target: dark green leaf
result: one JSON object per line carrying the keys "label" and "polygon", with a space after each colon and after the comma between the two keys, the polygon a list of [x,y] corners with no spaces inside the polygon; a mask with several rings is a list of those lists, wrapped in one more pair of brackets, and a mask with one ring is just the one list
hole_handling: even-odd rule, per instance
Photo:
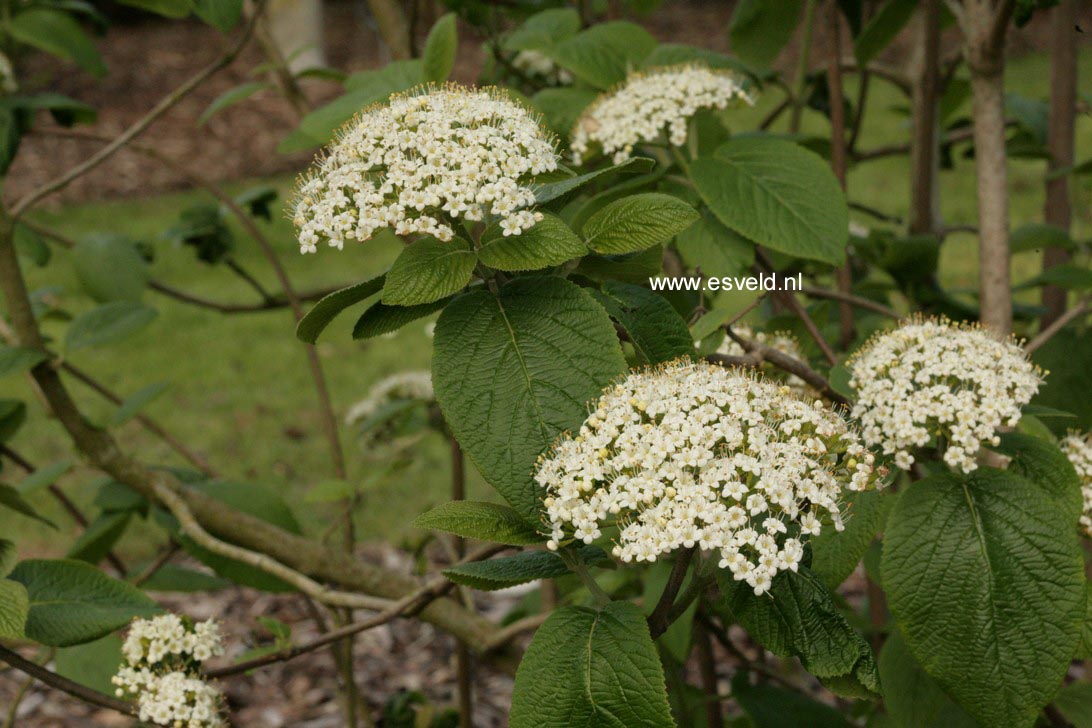
{"label": "dark green leaf", "polygon": [[38,513],[22,496],[16,489],[8,485],[0,484],[0,508],[5,508],[16,512],[22,515],[50,526],[56,529],[56,525],[51,521]]}
{"label": "dark green leaf", "polygon": [[26,406],[24,402],[18,400],[0,399],[0,442],[4,442],[10,439],[21,427],[26,419]]}
{"label": "dark green leaf", "polygon": [[587,248],[577,235],[559,218],[549,213],[543,213],[543,219],[530,228],[517,235],[505,237],[498,224],[490,225],[483,234],[478,256],[482,263],[494,269],[505,271],[530,271],[558,265],[587,254]]}
{"label": "dark green leaf", "polygon": [[[14,244],[18,253],[28,258],[38,266],[43,267],[50,261],[52,254],[48,245],[40,235],[24,224],[16,223],[14,227]],[[0,164],[0,175],[4,170]],[[4,130],[0,129],[1,138]]]}
{"label": "dark green leaf", "polygon": [[24,630],[29,609],[29,599],[26,588],[20,583],[7,579],[0,579],[0,638],[20,640],[24,638]]}
{"label": "dark green leaf", "polygon": [[135,301],[114,301],[85,312],[76,317],[69,327],[66,337],[66,349],[70,352],[89,347],[105,346],[122,340],[148,325],[157,315],[156,310]]}
{"label": "dark green leaf", "polygon": [[642,59],[656,47],[656,40],[641,26],[625,21],[614,21],[595,25],[557,43],[547,53],[562,67],[570,71],[579,79],[597,88],[606,89],[624,80],[629,71],[639,66]]}
{"label": "dark green leaf", "polygon": [[431,303],[411,306],[390,306],[378,301],[370,306],[359,318],[354,326],[352,334],[353,339],[367,339],[397,331],[406,325],[429,315],[443,308],[449,302],[450,298],[445,298]]}
{"label": "dark green leaf", "polygon": [[0,377],[12,374],[24,373],[42,361],[46,361],[48,357],[43,350],[24,347],[15,347],[0,345]]}
{"label": "dark green leaf", "polygon": [[230,581],[202,572],[172,564],[165,564],[143,583],[143,588],[148,591],[179,592],[210,592],[222,590],[232,585]]}
{"label": "dark green leaf", "polygon": [[1049,248],[1057,248],[1065,250],[1073,250],[1076,246],[1073,240],[1065,230],[1051,225],[1031,222],[1023,225],[1013,231],[1010,242],[1010,248],[1013,253],[1032,251],[1039,252]]}
{"label": "dark green leaf", "polygon": [[884,704],[888,715],[896,728],[975,728],[978,724],[956,705],[924,670],[910,652],[900,631],[895,628],[885,641],[879,660],[879,672],[883,687]]}
{"label": "dark green leaf", "polygon": [[430,31],[426,41],[422,57],[424,75],[426,80],[437,83],[446,81],[454,68],[457,46],[456,13],[448,13],[439,19]]}
{"label": "dark green leaf", "polygon": [[848,209],[839,185],[828,164],[817,155],[789,142],[767,137],[736,137],[721,146],[712,159],[699,158],[691,165],[691,177],[700,194],[722,223],[748,238],[775,251],[837,265],[844,259],[848,233]]}
{"label": "dark green leaf", "polygon": [[627,602],[611,602],[599,610],[569,605],[556,610],[537,631],[519,666],[513,691],[510,728],[568,728],[572,726],[608,726],[624,728],[673,726],[662,667],[643,615],[637,607]]}
{"label": "dark green leaf", "polygon": [[166,391],[170,386],[165,382],[157,382],[143,388],[128,397],[109,418],[109,424],[116,427],[121,425],[133,418],[145,407]]}
{"label": "dark green leaf", "polygon": [[55,671],[60,675],[92,689],[109,695],[114,693],[116,686],[112,682],[112,678],[117,672],[122,662],[122,639],[115,635],[108,635],[100,639],[81,645],[58,649],[54,661]]}
{"label": "dark green leaf", "polygon": [[625,370],[625,362],[610,319],[590,295],[568,281],[552,277],[526,277],[513,280],[500,289],[499,298],[484,290],[472,291],[449,304],[440,318],[435,331],[433,375],[437,398],[451,430],[485,477],[520,513],[536,522],[541,505],[531,474],[536,460],[563,430],[578,426],[586,416],[585,403],[599,395],[603,387]]}
{"label": "dark green leaf", "polygon": [[624,162],[578,176],[572,177],[538,187],[535,192],[536,203],[541,204],[551,201],[592,181],[602,175],[616,172],[637,173],[648,172],[653,160],[641,157],[634,157]]}
{"label": "dark green leaf", "polygon": [[829,588],[836,588],[854,571],[866,552],[873,539],[882,528],[895,499],[881,491],[869,491],[851,494],[844,511],[847,515],[845,531],[838,532],[833,527],[824,529],[819,536],[813,537],[811,541],[813,558],[811,569]]}
{"label": "dark green leaf", "polygon": [[677,236],[676,246],[686,263],[693,268],[700,268],[703,275],[710,277],[729,277],[747,274],[753,265],[755,254],[754,244],[725,226],[708,211],[704,211],[700,219]]}
{"label": "dark green leaf", "polygon": [[769,67],[792,36],[803,3],[799,0],[742,0],[736,6],[731,18],[728,33],[731,50],[746,62],[760,68]]}
{"label": "dark green leaf", "polygon": [[658,364],[694,354],[694,344],[685,321],[667,300],[647,288],[609,280],[600,291],[591,291],[596,299],[627,333],[636,352],[644,364]]}
{"label": "dark green leaf", "polygon": [[385,101],[391,94],[409,89],[425,82],[423,66],[421,60],[394,61],[381,69],[353,74],[346,82],[346,94],[308,114],[301,120],[299,130],[316,145],[328,142],[335,130],[347,122],[358,112],[375,103]]}
{"label": "dark green leaf", "polygon": [[756,728],[847,728],[851,726],[836,709],[803,695],[799,692],[776,687],[766,683],[751,685],[747,682],[747,672],[740,671],[732,682],[732,695]]}
{"label": "dark green leaf", "polygon": [[124,626],[134,617],[148,617],[162,611],[157,604],[132,585],[107,576],[89,564],[68,560],[27,560],[20,563],[10,575],[11,579],[25,585],[29,598],[29,610],[25,628],[26,636],[44,645],[64,647],[93,641]]}
{"label": "dark green leaf", "polygon": [[51,485],[60,477],[72,468],[72,460],[62,460],[39,468],[27,476],[18,484],[17,488],[22,495],[27,495],[41,488]]}
{"label": "dark green leaf", "polygon": [[1063,687],[1055,699],[1055,705],[1064,718],[1070,722],[1074,728],[1092,728],[1092,684],[1085,682],[1075,682]]}
{"label": "dark green leaf", "polygon": [[192,8],[192,0],[117,0],[122,4],[137,8],[169,18],[180,19],[189,15]]}
{"label": "dark green leaf", "polygon": [[192,0],[196,15],[205,22],[223,33],[227,33],[237,25],[242,16],[243,0]]}
{"label": "dark green leaf", "polygon": [[124,236],[112,235],[93,235],[80,240],[71,251],[73,265],[79,282],[91,298],[100,303],[123,300],[128,301],[139,301],[149,279],[148,264],[133,242]]}
{"label": "dark green leaf", "polygon": [[645,193],[622,198],[609,204],[590,217],[583,227],[582,232],[589,247],[602,254],[621,254],[639,251],[664,242],[690,227],[700,217],[693,207],[672,196],[659,193]]}
{"label": "dark green leaf", "polygon": [[[515,555],[456,565],[444,570],[443,574],[454,582],[482,591],[495,591],[542,579],[551,579],[569,574],[569,569],[558,554],[546,551],[525,551]],[[607,556],[602,550],[592,546],[585,546],[580,549],[577,557],[586,563],[591,564],[607,561]]]}
{"label": "dark green leaf", "polygon": [[1083,560],[1077,543],[1076,524],[1054,500],[1043,496],[1035,484],[1014,473],[982,468],[966,476],[938,473],[916,483],[902,493],[890,517],[884,543],[882,569],[889,604],[910,649],[928,674],[970,714],[985,725],[1031,726],[1043,705],[1053,697],[1076,649],[1084,607]]}
{"label": "dark green leaf", "polygon": [[104,513],[89,523],[85,530],[70,548],[65,557],[94,564],[102,560],[124,533],[130,521],[132,515],[132,511]]}
{"label": "dark green leaf", "polygon": [[366,299],[382,290],[385,282],[385,274],[367,281],[339,290],[320,299],[297,324],[296,335],[299,340],[313,344],[333,319],[345,309]]}
{"label": "dark green leaf", "polygon": [[225,91],[212,101],[198,119],[198,126],[202,126],[213,116],[223,110],[240,103],[256,93],[270,87],[269,83],[265,81],[256,81],[241,84]]}
{"label": "dark green leaf", "polygon": [[451,501],[435,507],[417,517],[414,522],[416,527],[447,532],[461,537],[512,545],[524,545],[540,543],[545,540],[516,510],[501,504],[473,501]]}
{"label": "dark green leaf", "polygon": [[562,87],[564,88],[548,88],[540,90],[531,97],[531,104],[542,113],[545,122],[549,129],[560,136],[567,137],[583,110],[597,98],[597,94],[585,88]]}
{"label": "dark green leaf", "polygon": [[1083,501],[1081,480],[1068,458],[1055,443],[1018,432],[1002,432],[1000,445],[994,449],[1012,459],[1007,469],[1021,475],[1039,486],[1043,494],[1051,496],[1065,512],[1067,520],[1075,522],[1082,513]]}
{"label": "dark green leaf", "polygon": [[382,302],[388,305],[411,306],[431,303],[447,297],[465,288],[470,281],[476,264],[476,257],[468,242],[459,238],[444,243],[430,236],[415,241],[404,248],[387,274],[383,289]]}
{"label": "dark green leaf", "polygon": [[1070,290],[1080,291],[1092,288],[1092,269],[1075,263],[1068,263],[1049,268],[1038,275],[1016,286],[1016,290],[1045,285],[1055,285]]}
{"label": "dark green leaf", "polygon": [[879,10],[871,17],[854,43],[854,53],[859,64],[865,65],[890,44],[909,20],[918,4],[916,0],[887,0]]}
{"label": "dark green leaf", "polygon": [[12,37],[21,42],[35,47],[53,55],[73,61],[97,77],[103,77],[107,70],[102,58],[91,39],[87,36],[75,19],[65,12],[38,6],[33,6],[20,12],[10,21],[8,29]]}
{"label": "dark green leaf", "polygon": [[14,566],[18,555],[18,550],[16,546],[12,541],[0,537],[0,578],[5,577],[11,570]]}
{"label": "dark green leaf", "polygon": [[581,23],[578,12],[571,8],[551,8],[531,16],[505,38],[504,47],[509,50],[544,50],[580,31]]}

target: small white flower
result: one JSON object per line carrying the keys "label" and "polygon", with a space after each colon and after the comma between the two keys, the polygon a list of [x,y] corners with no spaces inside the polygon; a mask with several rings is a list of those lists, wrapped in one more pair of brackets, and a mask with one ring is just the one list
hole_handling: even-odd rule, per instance
{"label": "small white flower", "polygon": [[842,490],[862,490],[876,485],[882,473],[854,430],[834,410],[795,398],[782,387],[746,373],[705,364],[679,361],[631,374],[589,405],[589,416],[576,437],[563,435],[552,452],[540,459],[534,479],[542,488],[553,549],[568,536],[588,542],[600,537],[603,527],[617,525],[620,534],[612,553],[623,562],[650,562],[677,549],[695,546],[720,553],[720,563],[759,594],[767,590],[777,571],[796,568],[804,551],[800,536],[818,532],[825,513],[838,525]]}
{"label": "small white flower", "polygon": [[[435,400],[430,370],[417,370],[397,373],[381,380],[373,386],[366,397],[352,406],[346,415],[345,422],[350,425],[366,420],[388,404],[398,400],[415,400],[430,402]],[[426,326],[426,336],[431,333]]]}
{"label": "small white flower", "polygon": [[1022,406],[1032,399],[1042,382],[1042,372],[1029,361],[1026,352],[1012,340],[1000,338],[980,326],[955,324],[945,319],[916,319],[896,330],[879,335],[863,347],[847,363],[858,398],[851,414],[861,422],[863,436],[869,445],[881,446],[900,468],[908,470],[914,461],[913,451],[928,444],[934,436],[945,443],[944,461],[952,468],[969,473],[977,467],[976,457],[983,443],[994,443],[999,427],[1012,427],[1020,420]]}
{"label": "small white flower", "polygon": [[1080,524],[1087,536],[1092,537],[1092,433],[1081,433],[1072,432],[1060,441],[1060,446],[1081,479],[1083,499],[1083,512],[1080,518]]}
{"label": "small white flower", "polygon": [[341,250],[347,240],[366,241],[382,228],[391,228],[399,235],[430,235],[444,242],[454,238],[457,219],[492,222],[494,218],[504,223],[506,235],[532,227],[541,217],[525,209],[535,204],[532,177],[557,169],[558,158],[553,140],[530,111],[496,89],[475,89],[449,84],[441,88],[427,87],[391,97],[387,103],[364,111],[344,127],[310,174],[300,180],[292,214],[302,253],[315,252],[320,241]]}
{"label": "small white flower", "polygon": [[594,143],[617,164],[629,158],[636,143],[658,141],[666,131],[666,141],[673,146],[686,144],[688,120],[701,109],[723,109],[737,99],[753,106],[753,100],[744,89],[737,76],[727,71],[710,69],[701,65],[690,64],[656,69],[631,74],[621,87],[602,96],[587,109],[577,121],[572,132],[571,148],[574,163],[579,165]]}

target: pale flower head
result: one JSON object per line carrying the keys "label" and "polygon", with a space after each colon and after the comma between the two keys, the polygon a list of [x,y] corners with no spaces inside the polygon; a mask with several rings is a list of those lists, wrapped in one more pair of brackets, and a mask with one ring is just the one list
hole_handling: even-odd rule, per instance
{"label": "pale flower head", "polygon": [[729,71],[712,69],[695,63],[648,70],[631,74],[621,86],[603,95],[583,112],[573,128],[571,146],[574,163],[579,165],[595,144],[617,164],[629,159],[637,143],[658,141],[666,133],[666,142],[672,146],[681,146],[687,142],[689,119],[701,109],[724,109],[737,100],[749,104],[754,103],[737,75]]}
{"label": "pale flower head", "polygon": [[978,325],[957,324],[945,319],[915,319],[895,330],[874,337],[847,362],[857,399],[851,414],[861,422],[862,434],[869,445],[882,447],[901,469],[909,469],[914,462],[914,451],[934,440],[945,445],[943,459],[951,468],[970,473],[977,467],[976,457],[983,444],[998,445],[998,428],[1015,426],[1021,417],[1021,407],[1032,399],[1042,382],[1042,372],[1028,360],[1027,353],[1010,338],[1003,338]]}
{"label": "pale flower head", "polygon": [[417,370],[397,373],[381,380],[373,386],[366,397],[352,406],[345,417],[346,424],[353,424],[367,420],[389,404],[399,400],[416,400],[430,403],[435,399],[430,370]]}
{"label": "pale flower head", "polygon": [[1080,525],[1085,534],[1092,538],[1092,433],[1083,433],[1071,432],[1060,441],[1060,446],[1075,470],[1081,482],[1083,498],[1083,510],[1080,520]]}
{"label": "pale flower head", "polygon": [[533,226],[542,216],[529,208],[535,204],[532,178],[558,168],[554,140],[530,111],[497,89],[477,89],[449,84],[442,87],[430,86],[391,96],[388,102],[363,111],[338,132],[338,137],[299,184],[292,214],[302,252],[315,252],[321,242],[341,250],[347,240],[366,241],[381,229],[390,228],[398,235],[430,235],[442,241],[452,240],[458,220],[503,223],[506,234],[517,234]]}
{"label": "pale flower head", "polygon": [[590,405],[590,415],[575,436],[566,435],[538,463],[535,480],[543,488],[552,550],[570,538],[590,544],[615,525],[619,529],[613,555],[624,562],[651,562],[677,549],[694,547],[719,554],[721,565],[761,594],[780,570],[797,570],[808,537],[821,531],[826,523],[842,529],[842,492],[864,490],[876,485],[883,471],[843,417],[818,401],[810,402],[789,395],[784,388],[747,373],[706,364],[678,361],[631,374]]}

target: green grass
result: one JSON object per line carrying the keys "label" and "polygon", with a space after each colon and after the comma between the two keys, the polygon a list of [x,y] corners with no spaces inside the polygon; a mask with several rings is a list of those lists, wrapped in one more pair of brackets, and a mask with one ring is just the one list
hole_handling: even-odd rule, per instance
{"label": "green grass", "polygon": [[[265,483],[283,493],[311,532],[322,532],[336,512],[333,507],[301,503],[308,488],[331,477],[330,462],[303,348],[293,335],[294,322],[288,310],[227,316],[179,303],[148,290],[144,298],[160,311],[158,319],[142,333],[110,349],[78,351],[71,360],[125,396],[155,382],[168,382],[171,388],[145,411],[210,460],[226,477]],[[97,231],[121,233],[152,243],[156,253],[151,272],[157,279],[194,293],[224,301],[253,301],[254,292],[226,269],[196,263],[190,250],[178,248],[161,236],[183,207],[209,197],[197,192],[140,199],[70,206],[34,218],[75,238]],[[318,347],[339,417],[380,378],[397,371],[428,367],[431,343],[424,333],[424,320],[410,325],[391,338],[354,343],[348,334],[355,317],[348,313],[327,331]],[[422,442],[411,465],[369,492],[357,522],[362,538],[402,541],[421,537],[408,522],[428,505],[446,499],[448,476],[446,445],[435,434]],[[287,220],[262,223],[298,289],[354,282],[382,271],[395,257],[398,243],[389,237],[338,253],[327,249],[314,256],[299,256]],[[40,465],[72,456],[68,439],[19,377],[0,381],[0,396],[23,398],[31,409],[27,424],[11,445]],[[853,168],[848,180],[849,199],[899,215],[907,213],[909,183],[906,158],[895,158]],[[909,121],[895,108],[906,103],[897,90],[878,79],[872,83],[862,149],[906,140]],[[1010,182],[1012,227],[1041,219],[1044,161],[1012,160]],[[976,203],[972,160],[957,159],[955,171],[942,172],[942,211],[948,224],[975,222]],[[57,249],[48,268],[26,267],[31,288],[62,285],[64,306],[75,313],[94,305],[80,291],[66,252]],[[954,234],[943,245],[941,271],[945,284],[959,289],[976,286],[975,237]],[[25,519],[5,513],[0,532],[17,534],[23,554],[62,554],[68,541]],[[1037,55],[1012,60],[1007,79],[1010,91],[1037,98],[1045,94],[1049,60]],[[116,431],[123,446],[149,463],[183,464],[168,448],[132,421]],[[237,259],[270,290],[279,290],[275,278],[256,247],[237,229]],[[89,512],[97,474],[80,468],[61,482]],[[1075,234],[1086,239],[1092,231],[1087,182],[1075,198]],[[349,458],[350,480],[362,483],[370,469],[349,432],[341,436]],[[92,417],[105,417],[113,409],[76,382],[70,383],[78,401]],[[151,551],[146,527],[129,532],[121,549],[135,557]],[[778,99],[772,93],[752,110],[740,111],[739,129],[753,128]],[[1085,115],[1078,124],[1078,160],[1092,156],[1092,121]],[[1038,271],[1038,255],[1024,254],[1013,260],[1014,280],[1021,281]],[[826,119],[811,111],[805,113],[804,132],[828,134]],[[33,502],[65,527],[65,518],[45,494],[38,493]],[[496,498],[471,468],[470,497]],[[1081,78],[1092,78],[1092,51],[1081,55]],[[46,332],[60,339],[65,325],[49,321]],[[273,179],[284,199],[292,180]],[[874,225],[867,217],[854,213],[854,220]],[[15,481],[19,476],[10,468],[5,479]],[[851,78],[848,96],[857,96]]]}

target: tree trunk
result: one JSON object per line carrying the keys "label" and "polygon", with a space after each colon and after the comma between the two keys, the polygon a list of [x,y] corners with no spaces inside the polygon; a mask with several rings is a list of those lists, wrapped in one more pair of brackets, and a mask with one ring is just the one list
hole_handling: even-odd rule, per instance
{"label": "tree trunk", "polygon": [[936,233],[940,227],[939,195],[938,102],[940,94],[939,81],[939,36],[940,0],[923,0],[918,11],[918,30],[920,39],[913,64],[912,123],[913,134],[910,153],[911,169],[911,205],[909,219],[909,233],[916,235]]}
{"label": "tree trunk", "polygon": [[[1049,152],[1048,173],[1072,165],[1074,160],[1074,129],[1076,109],[1077,71],[1077,39],[1075,26],[1077,18],[1077,0],[1061,0],[1052,11],[1052,52],[1051,97],[1049,117],[1048,144]],[[1044,218],[1046,223],[1068,231],[1071,223],[1071,210],[1068,185],[1068,174],[1047,180]],[[1067,300],[1065,289],[1052,285],[1043,287],[1042,302],[1046,309],[1040,326],[1045,329],[1065,311]],[[1066,263],[1070,257],[1068,251],[1057,248],[1047,248],[1043,254],[1043,269]]]}
{"label": "tree trunk", "polygon": [[1010,259],[1004,106],[1004,38],[1013,3],[1004,1],[998,8],[986,0],[968,0],[963,6],[963,21],[967,60],[971,75],[971,81],[978,206],[981,322],[1006,335],[1012,331],[1012,295],[1010,283]]}

